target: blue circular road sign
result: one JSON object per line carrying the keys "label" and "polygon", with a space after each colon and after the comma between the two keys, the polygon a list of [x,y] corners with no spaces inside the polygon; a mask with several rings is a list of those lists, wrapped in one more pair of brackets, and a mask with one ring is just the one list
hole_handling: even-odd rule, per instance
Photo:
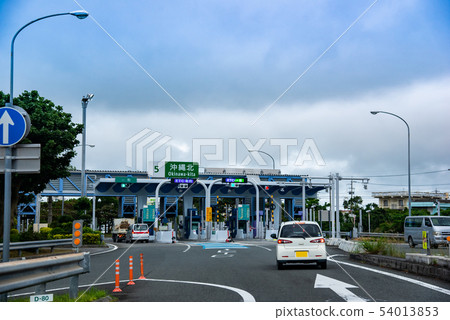
{"label": "blue circular road sign", "polygon": [[18,110],[14,108],[8,107],[0,108],[0,146],[11,146],[16,144],[21,141],[24,137],[27,131],[27,123],[23,114]]}

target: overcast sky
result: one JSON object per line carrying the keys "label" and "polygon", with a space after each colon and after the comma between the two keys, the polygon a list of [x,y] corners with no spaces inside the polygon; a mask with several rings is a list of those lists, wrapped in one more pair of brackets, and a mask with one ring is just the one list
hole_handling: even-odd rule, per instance
{"label": "overcast sky", "polygon": [[[15,48],[14,96],[26,90],[38,90],[41,95],[64,107],[79,124],[82,120],[81,98],[88,93],[96,94],[87,109],[87,143],[96,145],[87,149],[86,169],[136,170],[139,160],[133,152],[132,166],[127,165],[127,142],[140,133],[148,133],[136,142],[149,141],[143,148],[155,148],[154,160],[159,161],[169,152],[172,160],[191,161],[195,155],[194,145],[204,144],[199,155],[201,167],[272,167],[272,160],[262,153],[250,157],[246,149],[252,146],[272,155],[282,172],[324,177],[337,172],[346,177],[369,177],[370,181],[367,192],[357,183],[355,192],[371,203],[370,192],[407,190],[407,131],[404,122],[385,114],[371,115],[370,110],[381,110],[397,114],[407,121],[411,129],[411,166],[413,191],[449,191],[450,187],[450,107],[450,1],[378,0],[333,1],[329,0],[242,1],[222,0],[195,1],[43,0],[0,1],[1,18],[0,23],[0,91],[9,92],[10,45],[12,37],[21,26],[41,16],[84,9],[91,14],[85,21],[70,16],[54,17],[29,26],[17,37]],[[348,196],[348,180],[341,183],[341,197]],[[81,168],[81,147],[72,164]],[[155,132],[161,133],[157,139],[151,140]]]}

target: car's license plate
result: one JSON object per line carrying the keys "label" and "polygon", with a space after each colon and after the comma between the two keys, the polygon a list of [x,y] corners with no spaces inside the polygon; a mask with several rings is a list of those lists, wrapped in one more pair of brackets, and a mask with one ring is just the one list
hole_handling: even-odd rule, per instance
{"label": "car's license plate", "polygon": [[296,257],[308,257],[308,251],[296,251]]}

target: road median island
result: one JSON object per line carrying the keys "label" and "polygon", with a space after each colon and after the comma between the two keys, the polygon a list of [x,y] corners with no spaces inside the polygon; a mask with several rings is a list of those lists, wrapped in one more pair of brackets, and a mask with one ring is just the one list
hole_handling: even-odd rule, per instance
{"label": "road median island", "polygon": [[342,239],[333,238],[331,239],[327,239],[327,245],[337,247],[341,250],[349,253],[351,259],[364,263],[400,271],[431,277],[450,282],[450,258],[441,256],[412,253],[406,253],[406,258],[396,257],[387,255],[366,253],[361,243],[354,241],[350,241]]}
{"label": "road median island", "polygon": [[407,259],[394,257],[377,255],[356,253],[350,253],[350,258],[354,260],[373,265],[392,269],[416,274],[440,279],[445,281],[450,282],[450,270],[448,267],[440,266],[433,264],[428,264],[417,261],[412,261]]}

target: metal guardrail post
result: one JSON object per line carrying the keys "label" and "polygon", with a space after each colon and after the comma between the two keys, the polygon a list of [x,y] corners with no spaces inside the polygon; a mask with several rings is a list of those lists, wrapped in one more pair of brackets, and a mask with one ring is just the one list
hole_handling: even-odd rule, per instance
{"label": "metal guardrail post", "polygon": [[76,299],[78,295],[78,288],[79,276],[77,275],[73,276],[72,276],[70,280],[69,297],[71,299]]}

